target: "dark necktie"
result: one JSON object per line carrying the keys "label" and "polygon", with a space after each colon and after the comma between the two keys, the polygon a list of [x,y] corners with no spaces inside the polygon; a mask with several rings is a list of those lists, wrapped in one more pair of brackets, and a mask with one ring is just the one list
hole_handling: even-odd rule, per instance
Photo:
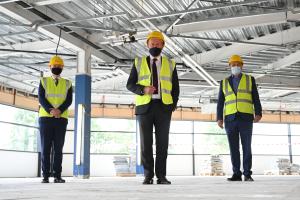
{"label": "dark necktie", "polygon": [[158,94],[158,83],[157,68],[156,63],[157,59],[155,58],[153,59],[152,70],[152,76],[153,80],[152,78],[153,83],[152,83],[153,85],[156,89],[153,94]]}
{"label": "dark necktie", "polygon": [[57,85],[59,80],[56,78],[55,79],[55,85]]}

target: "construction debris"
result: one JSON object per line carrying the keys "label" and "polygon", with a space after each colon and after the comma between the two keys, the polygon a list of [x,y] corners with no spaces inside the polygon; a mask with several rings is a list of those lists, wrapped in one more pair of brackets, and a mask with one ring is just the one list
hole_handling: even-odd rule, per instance
{"label": "construction debris", "polygon": [[133,176],[137,175],[132,170],[130,157],[124,156],[115,156],[114,159],[113,163],[114,163],[116,171],[116,175],[119,176],[124,177]]}
{"label": "construction debris", "polygon": [[200,175],[203,176],[223,176],[226,174],[223,171],[223,161],[221,159],[219,155],[211,155],[211,158],[203,161],[203,164],[201,168]]}
{"label": "construction debris", "polygon": [[290,163],[290,160],[285,158],[279,158],[277,162],[278,164],[279,171],[279,175],[300,175],[300,165],[296,164]]}
{"label": "construction debris", "polygon": [[277,162],[278,164],[279,171],[279,175],[289,175],[290,173],[290,163],[289,159],[283,158],[279,158]]}
{"label": "construction debris", "polygon": [[300,175],[300,165],[296,164],[292,164],[291,167],[291,172],[290,170],[291,174],[292,175]]}

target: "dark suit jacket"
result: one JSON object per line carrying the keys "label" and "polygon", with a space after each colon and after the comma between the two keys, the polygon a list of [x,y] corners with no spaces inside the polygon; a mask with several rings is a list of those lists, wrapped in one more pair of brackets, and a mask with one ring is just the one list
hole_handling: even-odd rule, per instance
{"label": "dark suit jacket", "polygon": [[[135,64],[133,64],[133,66],[127,82],[127,86],[126,86],[128,90],[136,94],[137,95],[143,95],[144,86],[137,84],[138,80],[138,76]],[[173,98],[173,104],[169,105],[164,105],[163,107],[166,111],[170,111],[170,112],[175,110],[178,101],[179,93],[179,84],[177,72],[176,67],[175,68],[172,75],[172,89],[171,94]],[[135,114],[137,115],[142,114],[148,113],[147,112],[149,108],[150,104],[145,104],[147,105],[136,106],[135,110]],[[147,56],[147,63],[150,70],[150,56]]]}
{"label": "dark suit jacket", "polygon": [[[251,77],[252,81],[252,98],[254,106],[255,115],[259,115],[262,116],[262,109],[261,105],[257,88],[256,83],[254,77]],[[217,120],[223,120],[223,113],[225,98],[223,91],[222,85],[223,79],[220,84],[219,95],[218,95],[217,114]],[[225,121],[232,121],[236,119],[239,119],[245,121],[253,121],[254,117],[252,114],[242,113],[236,113],[231,115],[225,116]],[[229,83],[231,87],[232,88],[233,88],[232,79],[234,77],[230,76],[229,79]]]}

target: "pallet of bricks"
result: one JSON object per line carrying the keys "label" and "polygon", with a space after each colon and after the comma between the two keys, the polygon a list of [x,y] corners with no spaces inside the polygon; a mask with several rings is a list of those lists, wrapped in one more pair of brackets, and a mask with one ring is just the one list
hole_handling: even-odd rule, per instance
{"label": "pallet of bricks", "polygon": [[202,164],[201,170],[200,173],[201,176],[223,176],[226,174],[223,171],[223,162],[220,157],[219,155],[212,155],[211,154],[210,159],[203,160],[205,161]]}
{"label": "pallet of bricks", "polygon": [[290,163],[289,159],[281,158],[279,158],[277,162],[278,164],[279,171],[279,175],[300,175],[300,165],[296,164],[294,164]]}

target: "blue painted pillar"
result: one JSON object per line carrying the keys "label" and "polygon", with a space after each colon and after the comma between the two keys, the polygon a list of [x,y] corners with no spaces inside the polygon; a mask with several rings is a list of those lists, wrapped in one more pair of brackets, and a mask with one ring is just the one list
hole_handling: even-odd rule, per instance
{"label": "blue painted pillar", "polygon": [[73,175],[80,178],[89,178],[90,174],[90,125],[91,115],[90,117],[91,109],[91,84],[90,65],[90,61],[91,55],[89,49],[86,50],[78,54],[78,59],[77,74],[75,80],[75,124],[74,147],[74,156],[73,171]]}
{"label": "blue painted pillar", "polygon": [[139,123],[137,119],[136,121],[136,175],[143,175],[144,173],[144,169],[141,162],[141,149],[140,136]]}

